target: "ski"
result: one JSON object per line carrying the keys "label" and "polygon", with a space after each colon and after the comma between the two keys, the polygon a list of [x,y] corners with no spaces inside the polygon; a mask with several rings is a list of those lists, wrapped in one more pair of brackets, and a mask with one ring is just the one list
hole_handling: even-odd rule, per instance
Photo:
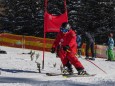
{"label": "ski", "polygon": [[73,74],[71,75],[67,74],[69,75],[64,75],[62,76],[66,78],[73,77],[92,77],[96,75],[97,74],[93,74],[83,75]]}
{"label": "ski", "polygon": [[97,75],[95,74],[82,75],[79,75],[76,73],[71,74],[73,75],[68,74],[56,73],[46,73],[47,76],[57,76],[62,75],[64,77],[68,77],[66,78],[71,77],[89,77]]}

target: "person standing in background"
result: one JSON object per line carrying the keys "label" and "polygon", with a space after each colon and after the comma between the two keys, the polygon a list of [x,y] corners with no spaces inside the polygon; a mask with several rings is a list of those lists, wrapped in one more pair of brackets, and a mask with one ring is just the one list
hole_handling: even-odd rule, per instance
{"label": "person standing in background", "polygon": [[[84,59],[95,60],[95,55],[94,44],[94,40],[90,33],[86,31],[84,32],[83,30],[82,35],[82,44],[80,45],[83,45],[83,43],[86,43],[85,54],[86,58]],[[89,49],[91,49],[91,52],[92,58],[89,58]]]}
{"label": "person standing in background", "polygon": [[115,60],[114,54],[113,51],[114,46],[113,33],[109,33],[108,37],[107,48],[107,58],[108,56],[107,60],[109,61],[111,61]]}
{"label": "person standing in background", "polygon": [[82,54],[81,50],[81,46],[82,42],[81,33],[76,31],[77,30],[75,30],[77,37],[76,41],[77,45],[77,50],[78,58],[81,58],[81,54]]}
{"label": "person standing in background", "polygon": [[77,42],[78,54],[79,58],[81,58],[81,42],[82,40],[81,35],[82,34],[78,33],[77,38]]}

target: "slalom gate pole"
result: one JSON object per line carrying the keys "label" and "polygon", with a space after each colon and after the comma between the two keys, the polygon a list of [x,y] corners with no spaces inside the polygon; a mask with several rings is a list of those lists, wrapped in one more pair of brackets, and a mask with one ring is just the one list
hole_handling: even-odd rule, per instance
{"label": "slalom gate pole", "polygon": [[[83,59],[91,63],[99,69],[106,74],[107,74],[103,69],[98,66],[93,62],[89,60]],[[72,51],[68,50],[66,51],[69,52],[70,52],[74,54]],[[76,54],[75,55],[76,57]]]}

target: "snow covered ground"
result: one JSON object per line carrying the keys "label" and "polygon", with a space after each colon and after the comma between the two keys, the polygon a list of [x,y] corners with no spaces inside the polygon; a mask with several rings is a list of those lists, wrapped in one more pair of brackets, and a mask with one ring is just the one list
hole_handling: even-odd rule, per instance
{"label": "snow covered ground", "polygon": [[[33,61],[31,61],[30,56],[30,54],[21,54],[24,53],[28,53],[32,50],[24,49],[15,48],[7,47],[2,47],[1,45],[0,49],[3,50],[7,51],[7,54],[0,54],[0,73],[1,71],[0,80],[0,86],[115,86],[115,62],[104,61],[106,60],[104,59],[98,58],[97,57],[95,61],[92,61],[102,69],[101,71],[99,68],[87,61],[82,58],[79,58],[79,59],[82,63],[84,66],[86,71],[87,71],[91,74],[97,74],[96,76],[92,77],[78,77],[64,78],[64,77],[60,75],[61,76],[46,76],[45,73],[47,72],[51,72],[60,73],[60,67],[61,63],[59,58],[56,58],[55,54],[53,54],[49,52],[45,52],[45,64],[44,69],[41,69],[41,72],[43,73],[38,73],[37,66],[35,61],[42,63],[42,51],[35,51],[35,53]],[[38,54],[40,55],[38,59],[36,61],[36,57]],[[78,72],[75,70],[74,68],[74,72]],[[106,73],[102,72],[105,71]]]}

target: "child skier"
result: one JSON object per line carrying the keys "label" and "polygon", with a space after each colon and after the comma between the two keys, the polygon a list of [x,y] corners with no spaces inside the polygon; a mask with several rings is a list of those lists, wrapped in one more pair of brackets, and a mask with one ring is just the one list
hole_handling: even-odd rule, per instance
{"label": "child skier", "polygon": [[76,35],[75,33],[71,28],[69,24],[70,23],[64,22],[61,27],[60,30],[60,31],[57,36],[55,40],[51,49],[51,53],[55,53],[55,52],[58,46],[59,51],[58,49],[58,55],[60,58],[62,62],[63,66],[67,67],[68,69],[69,74],[72,74],[73,73],[72,66],[73,64],[74,66],[77,70],[79,75],[86,74],[86,71],[84,71],[84,68],[80,61],[79,62],[78,57],[77,59],[75,55],[76,53],[76,46],[77,48],[76,39]]}

